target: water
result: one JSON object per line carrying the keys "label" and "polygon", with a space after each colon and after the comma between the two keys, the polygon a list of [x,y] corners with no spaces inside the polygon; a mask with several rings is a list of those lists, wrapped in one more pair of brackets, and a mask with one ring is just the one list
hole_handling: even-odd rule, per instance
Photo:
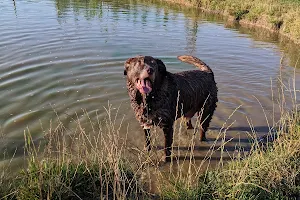
{"label": "water", "polygon": [[[277,109],[273,112],[273,105],[277,98],[278,78],[280,74],[286,83],[292,79],[295,71],[296,86],[299,86],[299,69],[293,68],[300,54],[297,47],[274,34],[259,29],[238,27],[237,25],[227,23],[220,17],[201,13],[193,9],[182,9],[178,6],[165,5],[161,3],[154,3],[123,1],[69,1],[65,0],[19,1],[0,0],[0,124],[3,137],[0,144],[1,153],[5,151],[11,156],[17,147],[15,158],[22,158],[24,143],[23,132],[29,129],[35,141],[39,141],[48,130],[52,121],[54,125],[59,118],[67,127],[72,127],[75,119],[79,119],[86,130],[90,130],[89,121],[82,111],[86,110],[92,121],[105,119],[107,105],[111,104],[114,115],[119,108],[118,119],[124,118],[122,132],[126,133],[129,123],[128,144],[135,147],[142,148],[144,144],[144,135],[135,119],[129,104],[123,73],[123,64],[126,59],[138,55],[150,55],[162,59],[171,73],[195,68],[180,62],[175,57],[182,54],[193,54],[205,61],[213,69],[219,90],[219,104],[212,121],[208,139],[213,140],[226,120],[226,127],[233,123],[228,132],[227,139],[233,138],[227,149],[232,152],[236,143],[248,143],[247,134],[252,132],[249,126],[254,126],[256,131],[262,135],[268,132],[269,126],[273,125],[273,115],[277,120],[279,116]],[[202,159],[210,143],[196,143],[198,159]],[[280,68],[280,60],[283,55],[285,67]],[[10,158],[1,156],[2,162]]]}

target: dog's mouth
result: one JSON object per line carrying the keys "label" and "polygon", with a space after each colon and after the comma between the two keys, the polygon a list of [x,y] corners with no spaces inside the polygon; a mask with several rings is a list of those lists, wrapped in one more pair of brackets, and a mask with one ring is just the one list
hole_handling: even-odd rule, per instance
{"label": "dog's mouth", "polygon": [[144,79],[137,79],[136,81],[136,85],[137,89],[141,92],[139,93],[145,94],[149,94],[152,90],[152,83],[150,79],[151,78],[146,78]]}

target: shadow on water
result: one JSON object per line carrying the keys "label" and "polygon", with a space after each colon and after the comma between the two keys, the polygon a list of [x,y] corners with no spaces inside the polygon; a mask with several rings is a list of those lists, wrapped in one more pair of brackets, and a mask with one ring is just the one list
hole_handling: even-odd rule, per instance
{"label": "shadow on water", "polygon": [[[252,132],[254,129],[254,131],[262,133],[268,133],[270,128],[267,126],[257,126],[253,127],[253,129],[250,127],[232,127],[228,128],[228,131],[232,131],[247,132]],[[211,127],[210,130],[215,130],[217,131],[221,129],[217,127],[216,127]]]}
{"label": "shadow on water", "polygon": [[[192,147],[196,155],[199,151],[202,155],[202,153],[208,151],[210,148],[206,146],[200,146],[196,145],[198,146]],[[178,147],[174,147],[175,153],[176,151],[177,150],[181,150],[179,151],[186,152],[191,151],[192,148],[190,147],[184,146],[180,146]],[[228,151],[229,152],[233,152],[237,150],[238,150],[238,148],[234,146],[224,146],[224,150]],[[194,154],[193,158],[195,157],[195,159],[198,158],[204,159],[205,157],[205,153],[204,155],[198,156],[197,155],[196,156]],[[243,146],[243,151],[248,151],[252,148],[249,146],[245,146],[244,148]],[[156,146],[157,150],[162,150],[165,148],[162,146]],[[215,146],[214,149],[220,149],[223,147],[221,146]],[[221,157],[217,158],[220,159],[220,158]]]}
{"label": "shadow on water", "polygon": [[[106,0],[102,1],[98,0],[88,0],[84,1],[78,0],[73,1],[67,0],[55,0],[58,18],[62,20],[66,14],[66,13],[71,11],[76,16],[83,16],[88,20],[95,18],[104,18],[103,13],[104,9],[108,9],[112,11],[114,20],[118,21],[121,16],[123,18],[127,16],[127,20],[137,21],[137,17],[141,17],[142,24],[147,26],[147,18],[151,17],[153,16],[149,16],[149,9],[155,9],[156,17],[162,13],[164,15],[163,19],[165,28],[169,19],[178,17],[180,13],[184,14],[186,18],[185,24],[187,45],[186,50],[192,55],[196,50],[197,35],[200,19],[204,19],[208,22],[222,24],[226,28],[237,31],[241,34],[246,34],[256,41],[259,41],[271,43],[278,45],[280,49],[286,56],[287,62],[289,66],[300,68],[300,62],[297,62],[300,55],[300,50],[298,46],[291,41],[277,33],[262,28],[250,26],[242,26],[236,23],[227,21],[226,17],[214,14],[205,13],[198,9],[194,8],[184,8],[183,6],[162,1],[152,0],[153,1],[137,0],[130,0],[112,1]],[[141,5],[146,6],[140,11],[138,10]],[[143,12],[140,16],[137,13]],[[173,15],[170,15],[170,11],[172,11]]]}
{"label": "shadow on water", "polygon": [[[180,156],[178,157],[177,157],[173,160],[185,161],[190,159],[190,157],[188,156]],[[193,156],[193,158],[192,156],[193,160],[197,161],[201,161],[207,159],[205,156]],[[220,161],[220,157],[210,157],[209,160],[212,161]],[[233,159],[229,157],[223,157],[222,160],[225,161],[230,161]]]}

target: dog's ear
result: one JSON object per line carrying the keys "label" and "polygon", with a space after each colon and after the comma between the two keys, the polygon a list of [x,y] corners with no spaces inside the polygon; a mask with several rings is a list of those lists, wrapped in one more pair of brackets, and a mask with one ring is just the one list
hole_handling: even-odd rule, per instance
{"label": "dog's ear", "polygon": [[130,58],[126,60],[124,66],[125,67],[124,72],[125,77],[127,74],[128,69],[131,64],[135,59],[136,58]]}
{"label": "dog's ear", "polygon": [[159,59],[156,59],[156,62],[158,66],[158,70],[161,75],[165,75],[166,73],[166,67],[163,62]]}

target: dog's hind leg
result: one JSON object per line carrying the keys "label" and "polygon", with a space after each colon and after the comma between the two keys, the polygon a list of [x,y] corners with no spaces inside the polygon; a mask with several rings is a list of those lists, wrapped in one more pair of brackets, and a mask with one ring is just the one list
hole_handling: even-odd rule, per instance
{"label": "dog's hind leg", "polygon": [[184,115],[186,122],[187,129],[194,129],[193,124],[192,126],[191,118],[194,116],[195,112],[196,111],[191,110],[190,111],[184,114]]}
{"label": "dog's hind leg", "polygon": [[186,121],[187,129],[194,129],[193,124],[192,126],[191,118],[186,118],[187,122]]}
{"label": "dog's hind leg", "polygon": [[164,135],[165,137],[165,157],[166,155],[165,160],[166,162],[170,162],[171,160],[171,151],[173,140],[173,127],[165,127],[167,128],[163,128]]}
{"label": "dog's hind leg", "polygon": [[205,110],[202,112],[198,112],[198,119],[200,119],[200,128],[199,133],[200,131],[200,141],[206,141],[206,138],[205,134],[208,128],[212,118],[212,112],[208,111],[209,110]]}
{"label": "dog's hind leg", "polygon": [[146,147],[147,151],[150,151],[151,149],[151,140],[150,133],[150,129],[144,129],[145,136],[146,142]]}
{"label": "dog's hind leg", "polygon": [[199,130],[200,136],[199,140],[202,141],[206,141],[205,131],[204,130],[202,125],[200,124]]}
{"label": "dog's hind leg", "polygon": [[203,112],[198,112],[197,115],[198,115],[197,119],[199,124],[200,141],[206,141],[206,137],[205,134],[207,130],[209,123],[211,119],[212,118],[208,119],[206,118],[210,116],[207,116],[205,112],[201,111]]}

